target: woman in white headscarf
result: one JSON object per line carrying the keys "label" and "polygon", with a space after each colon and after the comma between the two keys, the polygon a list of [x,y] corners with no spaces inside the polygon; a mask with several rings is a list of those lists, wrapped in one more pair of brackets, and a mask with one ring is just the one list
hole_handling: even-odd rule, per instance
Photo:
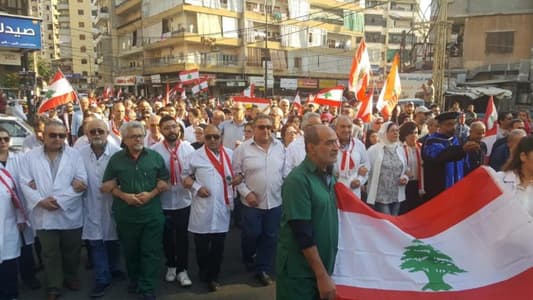
{"label": "woman in white headscarf", "polygon": [[395,216],[399,215],[400,203],[405,200],[405,187],[408,182],[409,178],[406,174],[407,170],[407,165],[402,150],[401,144],[399,142],[399,128],[397,124],[389,121],[383,124],[378,132],[379,138],[379,142],[368,149],[368,155],[371,166],[369,178],[367,202],[375,207],[376,211]]}

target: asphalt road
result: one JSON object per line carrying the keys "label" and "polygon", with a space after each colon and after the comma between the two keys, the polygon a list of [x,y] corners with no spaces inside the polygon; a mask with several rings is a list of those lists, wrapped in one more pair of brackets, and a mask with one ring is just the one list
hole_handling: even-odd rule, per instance
{"label": "asphalt road", "polygon": [[[169,299],[192,300],[207,299],[258,300],[275,299],[275,284],[267,287],[263,287],[257,282],[252,273],[246,272],[240,258],[240,230],[233,228],[228,235],[226,239],[224,258],[219,278],[221,285],[220,291],[212,293],[208,292],[206,285],[199,281],[197,272],[196,259],[194,253],[194,245],[192,237],[190,238],[189,273],[193,282],[193,286],[189,288],[182,288],[176,283],[166,283],[164,280],[164,275],[166,271],[164,264],[164,256],[162,253],[161,281],[156,293],[157,299]],[[80,270],[80,278],[82,282],[82,287],[80,291],[74,291],[65,290],[60,299],[67,300],[90,299],[89,295],[92,285],[92,273],[84,268],[86,257],[83,252]],[[111,287],[106,290],[106,296],[97,299],[139,299],[136,295],[127,294],[127,280],[122,281],[114,281]],[[45,299],[45,291],[44,287],[39,290],[33,291],[21,285],[19,299],[25,300]],[[44,286],[43,273],[39,272],[37,275]]]}

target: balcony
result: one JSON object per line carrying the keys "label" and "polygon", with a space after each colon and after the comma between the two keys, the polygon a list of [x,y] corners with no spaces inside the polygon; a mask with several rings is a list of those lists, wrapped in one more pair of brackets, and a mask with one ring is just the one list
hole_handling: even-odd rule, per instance
{"label": "balcony", "polygon": [[65,10],[69,10],[69,7],[68,3],[61,3],[57,5],[57,10],[60,11]]}
{"label": "balcony", "polygon": [[119,56],[126,56],[131,55],[142,52],[143,51],[143,47],[141,46],[128,46],[121,48],[119,51]]}
{"label": "balcony", "polygon": [[141,10],[141,4],[142,0],[126,0],[121,2],[116,6],[115,7],[115,15],[121,15],[131,10]]}

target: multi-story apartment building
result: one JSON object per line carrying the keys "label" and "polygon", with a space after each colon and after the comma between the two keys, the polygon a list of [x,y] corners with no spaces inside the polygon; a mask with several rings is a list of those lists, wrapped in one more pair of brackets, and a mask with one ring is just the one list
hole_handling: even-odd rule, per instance
{"label": "multi-story apartment building", "polygon": [[115,85],[127,87],[133,92],[148,91],[152,93],[161,93],[166,82],[177,81],[179,71],[198,68],[201,74],[210,77],[211,93],[218,95],[240,91],[249,83],[254,83],[258,91],[264,91],[266,72],[268,95],[272,95],[272,87],[276,94],[283,93],[294,94],[296,89],[304,91],[345,84],[356,44],[362,35],[364,1],[342,2],[331,0],[215,0],[209,1],[187,0],[148,1],[142,0],[115,0],[113,25],[117,32],[111,38],[116,39],[118,63],[114,80]]}
{"label": "multi-story apartment building", "polygon": [[95,87],[98,74],[98,65],[96,64],[95,45],[93,36],[97,31],[93,27],[92,13],[90,0],[32,0],[30,4],[30,11],[32,16],[42,19],[42,46],[41,50],[37,56],[38,60],[49,62],[53,71],[59,67],[74,87],[81,91],[85,91]]}
{"label": "multi-story apartment building", "polygon": [[458,74],[457,79],[460,85],[473,86],[494,86],[510,90],[513,94],[512,101],[507,101],[500,103],[502,109],[510,109],[521,106],[530,108],[533,104],[533,62],[533,36],[530,31],[533,26],[533,2],[529,0],[508,0],[504,2],[496,0],[470,0],[451,2],[448,8],[448,19],[451,24],[448,37],[448,65],[451,73]]}
{"label": "multi-story apartment building", "polygon": [[409,60],[409,53],[413,44],[417,42],[417,38],[422,34],[414,29],[417,28],[416,24],[422,21],[420,9],[420,0],[379,1],[367,1],[367,9],[365,9],[365,36],[370,60],[373,65],[378,66],[380,71],[384,70],[387,65],[391,62],[395,54],[400,50],[402,61],[407,64]]}
{"label": "multi-story apartment building", "polygon": [[116,65],[116,42],[114,45],[112,37],[115,33],[111,21],[111,15],[113,15],[114,7],[112,0],[93,0],[93,24],[96,31],[94,35],[95,51],[96,58],[95,62],[98,69],[98,75],[96,78],[96,86],[109,86],[113,84],[113,76]]}

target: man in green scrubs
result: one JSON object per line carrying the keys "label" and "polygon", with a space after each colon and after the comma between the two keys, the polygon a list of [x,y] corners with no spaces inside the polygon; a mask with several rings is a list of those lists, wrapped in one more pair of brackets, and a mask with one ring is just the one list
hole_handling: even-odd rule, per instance
{"label": "man in green scrubs", "polygon": [[284,183],[282,189],[283,210],[280,235],[278,240],[277,259],[277,284],[276,288],[277,300],[288,300],[335,299],[335,285],[330,276],[332,274],[338,245],[338,221],[336,199],[334,189],[335,179],[331,173],[332,167],[337,158],[338,146],[335,131],[325,125],[316,125],[305,128],[306,159],[289,174]]}
{"label": "man in green scrubs", "polygon": [[142,294],[144,300],[155,299],[155,289],[159,276],[164,218],[160,201],[159,194],[168,188],[167,182],[169,175],[162,157],[153,150],[144,148],[145,129],[141,122],[133,121],[124,124],[120,130],[126,148],[116,153],[111,157],[103,176],[102,192],[111,193],[114,198],[112,208],[117,227],[117,231],[125,257],[126,265],[130,282],[128,288],[129,292]]}

